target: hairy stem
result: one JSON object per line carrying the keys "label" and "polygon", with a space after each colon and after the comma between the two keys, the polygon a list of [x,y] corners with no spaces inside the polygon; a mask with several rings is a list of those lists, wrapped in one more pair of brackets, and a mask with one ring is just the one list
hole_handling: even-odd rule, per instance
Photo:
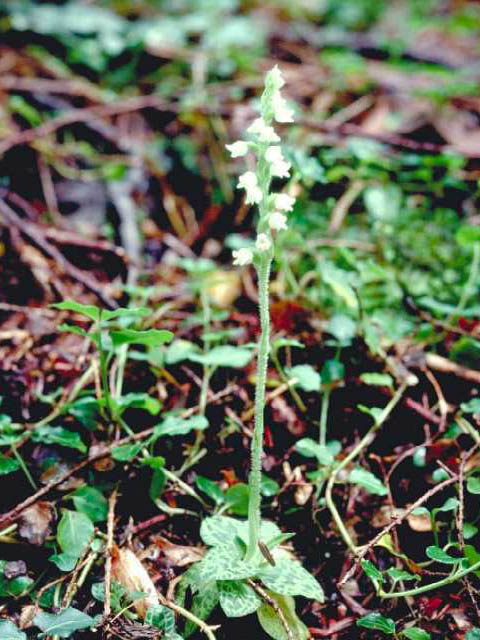
{"label": "hairy stem", "polygon": [[260,491],[261,479],[261,465],[263,450],[264,424],[265,392],[270,340],[269,291],[269,280],[272,258],[270,254],[260,257],[259,265],[257,265],[261,334],[258,347],[257,366],[257,376],[255,394],[255,420],[254,431],[251,446],[251,469],[249,479],[250,492],[249,497],[248,522],[249,528],[249,542],[245,559],[250,560],[255,556],[258,546],[261,518],[261,495]]}

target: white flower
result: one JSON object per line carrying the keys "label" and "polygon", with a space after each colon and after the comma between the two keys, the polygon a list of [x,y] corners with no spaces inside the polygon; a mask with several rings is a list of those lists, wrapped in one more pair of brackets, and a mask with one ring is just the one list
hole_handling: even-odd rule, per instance
{"label": "white flower", "polygon": [[246,248],[241,248],[232,252],[233,258],[234,258],[233,263],[234,266],[244,266],[252,263],[253,259],[253,253],[250,249]]}
{"label": "white flower", "polygon": [[267,126],[263,118],[259,117],[260,118],[255,119],[247,130],[247,132],[253,135],[257,135],[259,137],[259,141],[269,143],[279,142],[280,140],[279,136],[275,132],[272,126]]}
{"label": "white flower", "polygon": [[268,236],[264,233],[260,233],[257,237],[255,245],[258,250],[263,252],[269,250],[271,246],[271,242]]}
{"label": "white flower", "polygon": [[258,184],[257,177],[255,173],[251,171],[247,171],[239,177],[238,188],[243,188],[246,192],[246,204],[258,204],[262,199],[262,191]]}
{"label": "white flower", "polygon": [[285,82],[281,71],[277,65],[276,65],[268,72],[266,80],[272,83],[274,89],[278,91],[280,89],[284,86]]}
{"label": "white flower", "polygon": [[268,223],[270,228],[275,231],[286,230],[287,228],[287,218],[282,212],[276,211],[269,215]]}
{"label": "white flower", "polygon": [[274,118],[277,122],[284,123],[290,123],[294,121],[293,116],[293,110],[289,108],[286,101],[281,95],[279,91],[278,91],[273,94],[272,101],[274,114]]}
{"label": "white flower", "polygon": [[240,140],[228,145],[227,143],[226,147],[233,158],[245,156],[248,151],[248,142]]}
{"label": "white flower", "polygon": [[275,207],[280,211],[288,212],[292,210],[296,199],[292,197],[287,194],[283,193],[275,194]]}
{"label": "white flower", "polygon": [[285,161],[282,154],[280,146],[271,146],[267,148],[265,155],[267,162],[269,162],[271,170],[273,176],[281,177],[289,177],[289,170],[291,165]]}

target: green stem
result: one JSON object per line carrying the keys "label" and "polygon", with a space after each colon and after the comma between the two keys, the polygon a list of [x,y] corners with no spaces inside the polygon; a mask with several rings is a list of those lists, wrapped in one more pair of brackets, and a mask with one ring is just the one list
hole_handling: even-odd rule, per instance
{"label": "green stem", "polygon": [[480,569],[480,560],[469,567],[453,573],[441,580],[419,587],[408,590],[388,593],[380,589],[378,592],[378,596],[382,598],[391,598],[415,596],[450,584],[475,571]]}
{"label": "green stem", "polygon": [[326,445],[327,423],[329,405],[331,390],[328,385],[324,390],[321,407],[321,412],[319,428],[319,441],[320,445],[324,446]]}
{"label": "green stem", "polygon": [[257,364],[257,376],[255,394],[255,423],[251,446],[251,469],[249,479],[249,503],[248,514],[249,540],[245,560],[251,560],[257,553],[261,520],[261,470],[263,449],[264,425],[265,392],[270,340],[269,291],[269,279],[272,260],[272,253],[267,253],[259,258],[259,262],[257,266],[259,305],[261,332],[258,349]]}
{"label": "green stem", "polygon": [[338,474],[364,450],[370,445],[374,438],[376,432],[388,418],[394,408],[400,400],[407,385],[402,383],[373,425],[359,442],[352,450],[333,470],[328,481],[325,494],[325,502],[334,520],[345,543],[355,556],[357,553],[357,548],[352,539],[334,503],[332,495],[333,489],[337,479]]}
{"label": "green stem", "polygon": [[99,358],[100,372],[103,392],[105,397],[105,404],[109,414],[109,417],[113,418],[112,411],[112,405],[109,385],[108,374],[107,352],[103,349],[102,328],[102,314],[100,309],[100,313],[97,325],[98,336],[97,343],[99,354]]}

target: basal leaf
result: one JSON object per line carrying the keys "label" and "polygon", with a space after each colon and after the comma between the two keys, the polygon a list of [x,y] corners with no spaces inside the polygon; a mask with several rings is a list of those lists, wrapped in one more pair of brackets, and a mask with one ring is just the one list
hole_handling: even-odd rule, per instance
{"label": "basal leaf", "polygon": [[153,605],[148,608],[145,618],[145,623],[164,631],[166,636],[173,634],[175,631],[175,616],[172,610],[162,605]]}
{"label": "basal leaf", "polygon": [[[274,593],[267,594],[274,600],[283,613],[284,617],[295,640],[307,640],[310,636],[308,629],[298,617],[295,611],[295,603],[293,597],[279,595]],[[289,640],[285,629],[273,607],[263,602],[257,611],[258,620],[263,629],[269,636],[275,640]]]}
{"label": "basal leaf", "polygon": [[255,576],[256,568],[251,563],[246,563],[243,559],[238,546],[232,544],[231,546],[217,546],[210,549],[198,564],[199,577],[200,583],[204,585],[214,581],[223,580],[238,580]]}
{"label": "basal leaf", "polygon": [[251,587],[240,581],[233,580],[231,581],[219,581],[218,584],[220,604],[224,612],[227,617],[240,617],[248,615],[256,611],[261,604],[261,600]]}
{"label": "basal leaf", "polygon": [[300,565],[300,563],[292,559],[283,557],[277,560],[276,565],[262,568],[257,572],[257,575],[269,590],[282,595],[293,596],[301,596],[321,602],[324,602],[324,596],[323,589],[314,577]]}
{"label": "basal leaf", "polygon": [[242,523],[238,520],[225,516],[212,516],[204,519],[201,524],[200,531],[200,536],[204,543],[210,546],[220,546],[231,545],[234,543],[235,537],[240,535],[240,531]]}
{"label": "basal leaf", "polygon": [[[219,597],[217,585],[214,581],[194,594],[191,611],[194,615],[202,620],[207,620],[213,610],[217,605],[219,601]],[[186,639],[195,630],[196,625],[190,621],[186,622],[184,635]]]}

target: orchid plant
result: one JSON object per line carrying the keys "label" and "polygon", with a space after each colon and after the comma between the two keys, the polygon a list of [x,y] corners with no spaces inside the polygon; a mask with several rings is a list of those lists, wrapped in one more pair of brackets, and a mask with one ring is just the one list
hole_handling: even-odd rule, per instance
{"label": "orchid plant", "polygon": [[301,596],[322,602],[324,596],[320,585],[281,544],[290,538],[292,534],[282,533],[274,523],[261,520],[261,470],[263,451],[265,395],[267,370],[270,346],[269,283],[277,233],[287,228],[287,213],[293,209],[294,198],[287,194],[271,192],[272,178],[289,178],[290,165],[283,156],[279,136],[273,126],[273,122],[286,123],[293,122],[293,112],[280,92],[285,82],[277,65],[266,74],[265,86],[260,103],[260,114],[247,129],[247,138],[226,146],[232,157],[237,158],[251,154],[256,158],[255,171],[249,170],[241,175],[237,187],[245,190],[247,204],[257,205],[259,214],[255,244],[233,251],[233,264],[239,266],[254,265],[258,276],[258,293],[261,333],[258,346],[256,388],[255,393],[255,424],[251,447],[251,468],[249,478],[248,522],[218,515],[204,519],[200,532],[203,541],[210,547],[202,560],[191,567],[184,575],[178,594],[181,601],[189,587],[193,593],[192,612],[204,621],[218,603],[228,617],[236,617],[256,612],[263,628],[269,635],[280,640],[303,639],[308,637],[308,630],[296,616],[293,596]]}

